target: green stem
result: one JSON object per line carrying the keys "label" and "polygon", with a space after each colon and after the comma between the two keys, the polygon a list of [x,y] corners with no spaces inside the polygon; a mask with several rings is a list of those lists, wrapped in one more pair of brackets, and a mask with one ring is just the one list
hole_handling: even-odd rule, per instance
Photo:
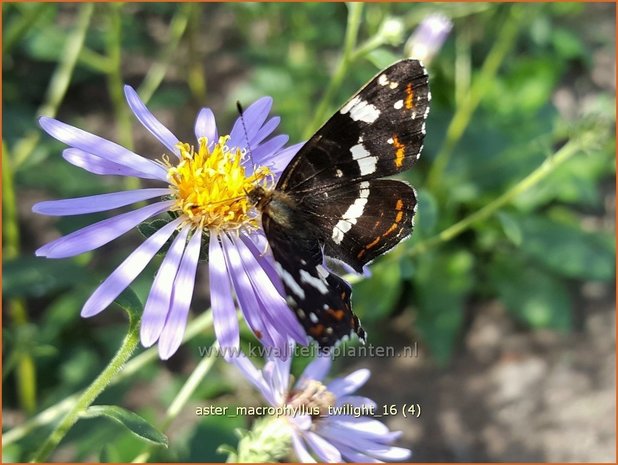
{"label": "green stem", "polygon": [[[196,12],[197,6],[191,2],[180,6],[171,21],[169,28],[169,38],[158,61],[150,67],[137,93],[146,104],[150,99],[163,80],[174,55],[191,19],[198,16]],[[199,66],[204,65],[199,62]]]}
{"label": "green stem", "polygon": [[2,143],[2,208],[3,226],[2,230],[3,244],[3,253],[5,259],[11,259],[18,256],[20,247],[19,238],[19,227],[17,218],[16,201],[13,179],[13,172],[11,160],[11,156],[4,141]]}
{"label": "green stem", "polygon": [[[94,3],[85,3],[80,6],[75,28],[67,40],[59,62],[50,81],[43,104],[37,111],[37,115],[42,115],[54,117],[66,93],[79,56],[84,44],[86,35],[94,9]],[[14,167],[16,171],[29,157],[37,146],[42,132],[34,128],[15,145]]]}
{"label": "green stem", "polygon": [[187,81],[192,94],[195,100],[203,103],[206,99],[206,82],[205,67],[202,59],[200,59],[199,52],[197,44],[201,41],[201,35],[202,7],[198,4],[188,4],[196,7],[194,11],[191,13],[187,36],[188,50],[188,66]]}
{"label": "green stem", "polygon": [[[56,419],[69,410],[78,397],[83,394],[83,390],[66,398],[60,402],[51,406],[20,425],[3,434],[3,445],[6,446],[15,442],[23,438],[36,429],[56,421]],[[126,366],[111,382],[112,385],[117,383],[129,377],[138,372],[149,363],[158,359],[158,350],[156,346],[146,350],[128,362]],[[212,311],[204,311],[188,325],[183,342],[189,341],[198,335],[200,335],[212,327]]]}
{"label": "green stem", "polygon": [[343,52],[336,69],[324,93],[311,122],[308,126],[302,138],[306,139],[314,132],[317,127],[323,123],[330,108],[333,97],[341,85],[345,76],[347,75],[353,52],[356,45],[360,26],[363,8],[363,3],[357,2],[347,3],[348,9],[348,15]]}
{"label": "green stem", "polygon": [[417,255],[436,245],[449,241],[473,225],[488,218],[505,205],[509,203],[516,197],[525,191],[537,184],[551,173],[556,168],[568,160],[585,146],[585,137],[574,140],[571,140],[552,156],[547,159],[535,170],[503,194],[477,211],[447,228],[438,234],[424,241],[417,243],[408,253],[409,256]]}
{"label": "green stem", "polygon": [[[210,350],[210,357],[204,357],[198,364],[178,393],[167,410],[165,418],[160,426],[159,430],[164,432],[168,429],[173,421],[178,415],[202,381],[210,371],[216,359],[215,356],[216,350]],[[148,446],[146,450],[133,459],[131,463],[145,463],[150,457],[152,453],[152,446]]]}
{"label": "green stem", "polygon": [[111,383],[135,350],[139,342],[139,327],[140,319],[135,317],[129,312],[129,329],[120,348],[108,365],[89,387],[83,392],[77,401],[43,444],[39,448],[32,458],[32,462],[45,462],[48,457],[55,449],[70,429],[78,420],[80,416],[94,401],[105,388]]}
{"label": "green stem", "polygon": [[[17,214],[15,193],[13,181],[13,172],[11,164],[11,156],[3,140],[2,145],[2,194],[3,228],[3,250],[5,259],[13,259],[19,255],[20,247],[20,241],[19,224]],[[16,380],[19,403],[20,407],[29,414],[33,413],[36,408],[36,368],[33,358],[27,350],[19,350],[16,354]],[[29,321],[26,305],[23,299],[11,299],[8,303],[8,313],[16,333],[27,326]]]}
{"label": "green stem", "polygon": [[457,108],[455,114],[448,127],[444,143],[432,164],[427,179],[427,190],[438,192],[437,186],[442,178],[453,151],[468,125],[479,103],[495,77],[499,68],[508,52],[513,46],[523,15],[522,10],[516,7],[512,7],[500,30],[500,34],[484,62],[479,74],[472,85],[467,96]]}
{"label": "green stem", "polygon": [[[133,143],[131,115],[124,96],[124,84],[122,76],[122,11],[125,6],[121,3],[110,3],[108,6],[108,15],[109,25],[106,37],[106,50],[108,59],[110,63],[110,67],[107,77],[107,84],[114,112],[118,137],[120,144],[132,151]],[[126,190],[138,189],[140,185],[139,179],[131,177],[125,177],[123,180]]]}
{"label": "green stem", "polygon": [[124,96],[122,72],[122,10],[124,5],[120,3],[110,3],[108,7],[109,26],[106,39],[107,47],[107,53],[110,64],[109,72],[107,77],[108,89],[114,110],[118,133],[119,142],[131,151],[133,147],[132,127],[129,110],[126,104]]}

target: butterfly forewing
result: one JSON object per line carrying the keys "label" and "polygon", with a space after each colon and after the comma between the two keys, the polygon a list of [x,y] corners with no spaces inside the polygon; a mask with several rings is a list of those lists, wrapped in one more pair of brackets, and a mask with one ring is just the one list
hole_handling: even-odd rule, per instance
{"label": "butterfly forewing", "polygon": [[427,73],[418,60],[403,60],[380,72],[326,122],[300,150],[281,176],[277,188],[289,192],[311,192],[317,189],[363,179],[370,179],[388,176],[410,168],[421,153],[430,98]]}

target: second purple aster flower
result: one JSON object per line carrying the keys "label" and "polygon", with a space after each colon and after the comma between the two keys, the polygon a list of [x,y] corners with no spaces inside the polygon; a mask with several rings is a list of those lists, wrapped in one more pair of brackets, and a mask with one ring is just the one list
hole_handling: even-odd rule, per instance
{"label": "second purple aster flower", "polygon": [[115,143],[51,118],[42,117],[39,124],[51,136],[69,146],[62,154],[67,161],[94,174],[127,176],[160,181],[163,187],[125,191],[79,198],[40,202],[33,207],[34,212],[54,216],[77,215],[111,210],[154,198],[153,203],[90,225],[47,244],[36,251],[37,256],[52,258],[70,257],[101,247],[149,219],[169,211],[175,218],[151,235],[127,257],[95,291],[86,302],[81,313],[85,318],[96,315],[110,305],[132,282],[166,243],[176,234],[156,275],[145,305],[141,329],[141,339],[144,346],[150,346],[158,341],[160,357],[166,360],[178,349],[184,335],[202,244],[208,241],[211,302],[216,336],[222,348],[236,350],[239,344],[239,331],[234,295],[249,326],[264,345],[286,351],[289,337],[304,345],[307,336],[282,297],[284,292],[270,255],[264,254],[267,243],[254,211],[245,194],[255,184],[273,187],[281,172],[303,144],[285,147],[289,137],[282,135],[270,137],[280,122],[280,117],[269,117],[272,101],[271,97],[262,97],[243,112],[244,123],[239,117],[228,135],[220,136],[211,109],[201,109],[195,123],[195,142],[179,141],[146,107],[132,88],[127,86],[125,92],[128,104],[137,118],[167,149],[161,160],[154,161],[143,157]]}

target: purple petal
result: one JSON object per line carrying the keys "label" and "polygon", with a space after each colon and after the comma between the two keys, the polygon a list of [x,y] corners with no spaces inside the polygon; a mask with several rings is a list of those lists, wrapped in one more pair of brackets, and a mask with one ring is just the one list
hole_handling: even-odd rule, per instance
{"label": "purple petal", "polygon": [[138,170],[112,162],[75,148],[64,149],[62,154],[63,158],[70,163],[87,171],[99,175],[113,175],[129,177],[136,177],[146,179],[166,180],[158,172],[156,176],[150,174],[146,174]]}
{"label": "purple petal", "polygon": [[[307,344],[307,337],[302,327],[285,301],[278,291],[266,272],[260,265],[255,256],[249,249],[245,240],[237,241],[238,249],[246,272],[249,277],[258,296],[266,310],[266,316],[280,329],[279,333],[289,336],[301,344]],[[279,345],[283,350],[284,346]],[[282,343],[287,344],[287,340]]]}
{"label": "purple petal", "polygon": [[214,114],[210,108],[202,108],[199,113],[195,125],[195,133],[198,143],[200,138],[205,137],[207,140],[209,145],[218,141],[218,133]]}
{"label": "purple petal", "polygon": [[111,193],[78,198],[39,202],[33,206],[32,211],[36,213],[53,216],[64,216],[84,214],[105,211],[125,206],[134,203],[159,196],[169,195],[171,191],[167,188],[151,188],[149,189],[140,189],[129,191]]}
{"label": "purple petal", "polygon": [[316,463],[316,460],[311,456],[306,447],[301,437],[293,430],[291,436],[294,449],[299,460],[299,462],[306,463]]}
{"label": "purple petal", "polygon": [[289,387],[290,369],[292,358],[289,356],[284,358],[279,356],[279,354],[274,354],[274,356],[269,357],[269,361],[272,363],[273,369],[267,381],[269,381],[273,388],[273,391],[284,394],[288,392]]}
{"label": "purple petal", "polygon": [[39,122],[40,126],[50,135],[56,139],[70,146],[110,161],[139,171],[144,174],[163,180],[167,180],[166,170],[161,166],[152,161],[142,157],[127,149],[117,144],[87,132],[51,118],[45,117],[40,117]]}
{"label": "purple petal", "polygon": [[144,309],[140,331],[141,340],[144,347],[149,347],[155,343],[159,338],[164,326],[170,307],[174,283],[185,247],[188,234],[192,226],[185,226],[176,237],[165,257],[155,277],[146,303]]}
{"label": "purple petal", "polygon": [[125,85],[124,88],[126,99],[132,111],[145,128],[152,134],[165,146],[173,153],[177,156],[179,156],[179,150],[176,146],[180,141],[150,112],[141,100],[138,95],[132,87]]}
{"label": "purple petal", "polygon": [[269,167],[272,172],[278,177],[283,171],[301,148],[304,144],[304,142],[301,142],[278,152],[270,157],[267,157],[262,160],[261,164]]}
{"label": "purple petal", "polygon": [[236,246],[230,237],[226,234],[221,234],[221,238],[227,265],[240,308],[248,324],[258,339],[266,346],[272,347],[274,344],[269,332],[265,328],[265,324],[262,318],[261,306],[249,279],[246,273]]}
{"label": "purple petal", "polygon": [[337,398],[352,393],[365,384],[371,374],[368,369],[360,369],[350,374],[343,378],[338,378],[329,383],[327,387],[329,391],[333,393]]}
{"label": "purple petal", "polygon": [[[254,150],[252,147],[251,155],[253,159],[253,163],[257,165],[265,165],[264,160],[270,158],[286,144],[289,140],[289,136],[285,135],[279,135],[270,139],[256,148]],[[246,160],[245,163],[249,163]]]}
{"label": "purple petal", "polygon": [[182,341],[186,327],[189,309],[192,300],[196,274],[199,259],[202,234],[202,230],[198,229],[194,233],[185,250],[175,279],[173,285],[172,301],[165,325],[161,333],[159,340],[159,350],[160,358],[165,360],[175,353]]}
{"label": "purple petal", "polygon": [[323,422],[320,426],[320,434],[324,433],[329,438],[331,434],[342,435],[347,435],[356,439],[360,437],[381,443],[389,443],[401,436],[400,432],[391,432],[386,425],[379,421],[372,418],[362,416],[357,418],[349,415],[339,415],[330,417],[328,422]]}
{"label": "purple petal", "polygon": [[342,458],[340,452],[332,444],[313,432],[309,431],[304,434],[304,438],[318,458],[325,462],[332,463],[337,462],[341,462]]}
{"label": "purple petal", "polygon": [[405,44],[404,49],[407,55],[418,59],[422,61],[429,62],[437,53],[445,41],[452,27],[452,22],[446,16],[439,14],[430,14],[420,24]]}
{"label": "purple petal", "polygon": [[255,102],[243,111],[243,115],[237,119],[231,131],[228,146],[232,148],[245,148],[249,145],[247,141],[252,139],[262,126],[268,115],[272,106],[273,100],[271,97],[262,97]]}
{"label": "purple petal", "polygon": [[181,217],[164,226],[156,232],[130,254],[94,292],[85,303],[81,313],[82,317],[89,317],[97,314],[103,310],[108,306],[120,295],[148,264],[152,258],[165,243],[167,241],[181,221]]}
{"label": "purple petal", "polygon": [[297,386],[303,386],[307,382],[311,380],[322,381],[328,373],[330,369],[332,364],[332,360],[327,356],[322,355],[318,355],[305,369],[297,383]]}
{"label": "purple petal", "polygon": [[383,463],[383,461],[374,458],[359,452],[351,448],[341,444],[338,444],[338,448],[343,456],[348,462],[359,463]]}
{"label": "purple petal", "polygon": [[359,435],[356,431],[346,428],[327,428],[321,427],[319,433],[324,435],[332,440],[333,444],[340,450],[345,447],[355,450],[361,451],[365,454],[381,460],[394,461],[399,461],[407,459],[411,455],[411,450],[393,446],[384,442],[388,442],[394,438],[400,437],[397,433],[390,433],[377,442],[370,437]]}
{"label": "purple petal", "polygon": [[247,380],[253,384],[262,394],[264,398],[270,405],[274,406],[278,405],[278,396],[275,395],[268,384],[265,380],[261,371],[255,368],[255,367],[247,357],[241,352],[233,352],[227,360],[241,370]]}
{"label": "purple petal", "polygon": [[236,314],[236,310],[232,296],[232,289],[230,283],[228,271],[218,233],[211,231],[209,250],[209,270],[211,301],[213,316],[215,333],[220,346],[224,349],[224,356],[228,360],[230,350],[237,350],[239,346],[239,328]]}
{"label": "purple petal", "polygon": [[265,139],[271,135],[278,126],[280,122],[281,118],[277,116],[273,117],[264,124],[250,140],[250,145],[252,148],[257,146]]}
{"label": "purple petal", "polygon": [[269,279],[273,284],[281,296],[285,296],[285,290],[282,281],[273,264],[274,260],[271,254],[265,254],[264,252],[269,247],[268,242],[264,234],[256,232],[250,236],[244,235],[240,235],[240,238],[258,262],[259,266],[265,271]]}
{"label": "purple petal", "polygon": [[373,400],[363,396],[348,395],[341,397],[337,398],[336,406],[341,406],[347,404],[349,404],[355,407],[363,407],[376,410],[377,404]]}
{"label": "purple petal", "polygon": [[69,234],[49,243],[38,249],[35,253],[38,256],[43,256],[49,258],[65,258],[98,248],[125,233],[147,219],[168,209],[173,205],[173,201],[160,202],[98,222]]}

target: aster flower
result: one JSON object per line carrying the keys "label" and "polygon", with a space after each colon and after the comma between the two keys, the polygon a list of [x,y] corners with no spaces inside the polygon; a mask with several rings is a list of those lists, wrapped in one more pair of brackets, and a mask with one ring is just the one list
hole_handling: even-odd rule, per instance
{"label": "aster flower", "polygon": [[195,145],[180,141],[154,117],[131,87],[125,86],[125,95],[130,108],[141,123],[167,150],[158,162],[145,158],[115,143],[51,118],[41,117],[40,126],[51,136],[69,146],[62,154],[67,161],[94,174],[128,176],[162,182],[162,187],[131,190],[71,199],[40,202],[33,207],[34,212],[54,216],[75,215],[106,211],[152,199],[156,202],[93,224],[51,242],[38,249],[35,255],[50,258],[71,257],[103,246],[147,220],[164,213],[173,218],[138,246],[92,294],[81,311],[82,316],[90,317],[104,310],[143,270],[158,251],[171,239],[171,244],[156,275],[145,305],[141,326],[141,341],[146,348],[158,341],[160,357],[167,360],[177,349],[184,335],[202,243],[208,241],[211,300],[216,335],[222,349],[234,350],[239,346],[239,331],[234,295],[249,326],[265,346],[285,349],[290,338],[306,344],[305,333],[285,302],[283,287],[273,267],[272,257],[266,253],[267,242],[259,223],[259,218],[245,195],[255,185],[272,187],[283,169],[303,144],[299,144],[284,148],[289,136],[279,135],[269,138],[280,122],[280,117],[268,118],[272,103],[271,97],[263,97],[248,107],[227,136],[219,136],[213,112],[207,108],[200,110],[195,123]]}
{"label": "aster flower", "polygon": [[435,56],[442,46],[452,28],[452,23],[446,16],[439,14],[431,14],[424,19],[409,38],[404,47],[405,52],[407,56],[418,59],[427,63]]}
{"label": "aster flower", "polygon": [[[355,415],[359,411],[368,413],[377,411],[375,402],[365,397],[354,395],[355,391],[364,385],[371,375],[368,369],[360,369],[342,378],[337,378],[327,384],[322,383],[331,366],[331,360],[328,356],[320,355],[308,365],[297,382],[291,387],[290,371],[291,357],[285,360],[269,356],[263,370],[256,369],[249,359],[240,353],[230,360],[261,393],[266,401],[276,410],[277,415],[273,420],[280,428],[269,425],[266,431],[290,436],[298,460],[305,463],[320,462],[362,462],[402,461],[409,458],[411,453],[408,449],[392,446],[393,442],[401,436],[401,432],[391,432],[383,423],[368,416]],[[268,442],[277,451],[282,438]],[[346,414],[352,408],[356,409],[355,414]],[[257,444],[253,443],[249,449],[255,450]]]}

